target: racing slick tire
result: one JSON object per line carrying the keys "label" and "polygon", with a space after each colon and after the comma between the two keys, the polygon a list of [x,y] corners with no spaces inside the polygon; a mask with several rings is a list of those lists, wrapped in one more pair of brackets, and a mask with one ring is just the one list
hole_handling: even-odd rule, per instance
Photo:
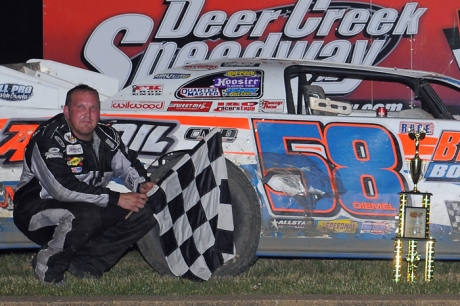
{"label": "racing slick tire", "polygon": [[[228,160],[226,160],[228,179],[233,211],[234,225],[234,241],[236,252],[235,257],[227,262],[213,273],[211,277],[227,277],[239,275],[245,271],[256,262],[257,258],[256,253],[259,243],[261,227],[261,213],[258,196],[251,183],[242,171],[238,167]],[[170,270],[163,253],[159,235],[159,226],[158,222],[153,229],[137,242],[138,247],[142,255],[149,264],[153,268],[162,275],[174,276]],[[162,173],[158,173],[154,172],[151,177],[155,175],[160,175],[167,169],[163,169]],[[180,158],[176,158],[166,164],[173,165],[175,160]]]}

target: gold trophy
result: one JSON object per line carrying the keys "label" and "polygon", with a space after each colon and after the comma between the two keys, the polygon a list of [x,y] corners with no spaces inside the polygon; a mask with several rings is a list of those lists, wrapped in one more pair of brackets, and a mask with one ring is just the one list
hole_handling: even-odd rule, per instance
{"label": "gold trophy", "polygon": [[[431,238],[429,234],[430,199],[431,193],[420,192],[417,185],[424,172],[424,163],[419,156],[419,149],[420,141],[425,138],[426,133],[423,129],[419,132],[409,131],[408,135],[411,140],[415,141],[415,154],[413,158],[408,161],[408,171],[411,179],[414,185],[412,191],[404,191],[400,192],[399,214],[398,215],[399,223],[396,234],[394,249],[394,270],[393,281],[400,282],[402,275],[402,268],[404,241],[408,241],[408,252],[406,255],[407,267],[406,280],[409,282],[417,282],[417,267],[421,258],[420,254],[417,250],[417,241],[426,241],[425,266],[425,281],[429,282],[433,279],[434,265],[434,249],[435,239]],[[422,207],[416,207],[408,206],[409,195],[422,195]]]}
{"label": "gold trophy", "polygon": [[419,156],[419,149],[420,141],[424,139],[426,134],[425,130],[423,129],[419,132],[415,132],[411,129],[408,134],[410,139],[415,141],[415,153],[414,157],[410,160],[408,162],[410,176],[414,185],[413,192],[419,193],[417,186],[418,183],[422,174],[422,171],[424,167],[424,163]]}

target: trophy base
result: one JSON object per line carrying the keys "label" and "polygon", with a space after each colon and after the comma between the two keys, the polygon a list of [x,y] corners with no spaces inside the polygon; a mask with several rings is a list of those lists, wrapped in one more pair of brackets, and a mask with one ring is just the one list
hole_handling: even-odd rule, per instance
{"label": "trophy base", "polygon": [[423,195],[427,195],[431,196],[434,194],[426,192],[421,192],[417,190],[412,190],[410,191],[402,191],[398,194],[408,194]]}

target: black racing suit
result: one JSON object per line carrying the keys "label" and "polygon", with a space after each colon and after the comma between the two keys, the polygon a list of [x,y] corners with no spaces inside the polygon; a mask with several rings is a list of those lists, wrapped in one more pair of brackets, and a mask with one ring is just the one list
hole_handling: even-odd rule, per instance
{"label": "black racing suit", "polygon": [[35,132],[26,148],[23,170],[14,199],[14,221],[19,230],[31,240],[41,246],[34,272],[39,279],[46,282],[59,282],[71,263],[78,268],[94,276],[99,277],[113,266],[128,248],[147,233],[153,226],[155,221],[151,210],[147,205],[137,213],[133,213],[129,218],[125,218],[129,212],[117,205],[120,193],[106,187],[113,177],[119,178],[129,190],[137,192],[140,184],[149,180],[146,170],[137,158],[137,153],[128,149],[122,142],[119,134],[112,128],[100,123],[96,128],[91,142],[82,141],[73,136],[63,114],[59,114],[42,124]]}

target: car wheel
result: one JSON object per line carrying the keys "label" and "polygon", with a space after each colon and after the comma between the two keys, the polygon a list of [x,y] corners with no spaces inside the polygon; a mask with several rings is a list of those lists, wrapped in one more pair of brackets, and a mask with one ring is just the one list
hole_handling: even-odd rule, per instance
{"label": "car wheel", "polygon": [[[235,276],[247,270],[257,259],[256,253],[258,246],[260,236],[261,220],[261,214],[258,196],[251,183],[242,171],[230,161],[226,160],[229,186],[233,208],[234,226],[234,242],[236,250],[236,254],[234,258],[228,261],[221,267],[213,273],[212,277],[222,277]],[[146,260],[155,270],[164,275],[173,275],[169,268],[163,253],[161,243],[159,237],[159,227],[157,223],[154,228],[138,241],[137,245],[142,255]],[[174,164],[174,160],[180,159],[175,157],[169,164]]]}

